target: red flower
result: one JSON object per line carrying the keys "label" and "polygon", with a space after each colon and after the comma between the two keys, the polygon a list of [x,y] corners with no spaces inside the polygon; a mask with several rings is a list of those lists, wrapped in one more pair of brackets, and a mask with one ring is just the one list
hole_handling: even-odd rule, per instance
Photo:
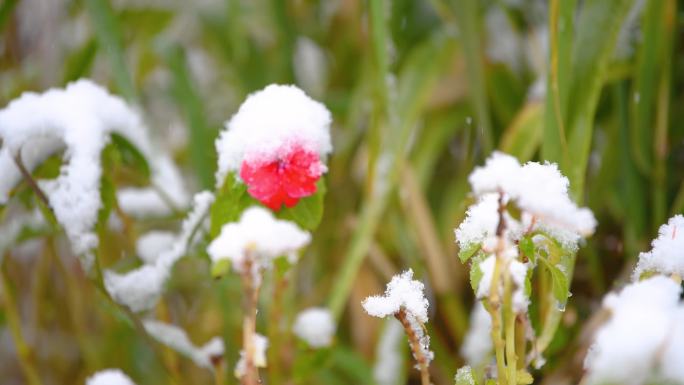
{"label": "red flower", "polygon": [[277,159],[272,161],[255,161],[251,162],[243,161],[240,172],[240,176],[247,185],[249,194],[273,210],[280,210],[282,203],[287,207],[294,207],[301,198],[309,196],[316,192],[316,182],[325,170],[325,166],[321,162],[317,153],[298,146],[293,146],[284,153],[279,155]]}

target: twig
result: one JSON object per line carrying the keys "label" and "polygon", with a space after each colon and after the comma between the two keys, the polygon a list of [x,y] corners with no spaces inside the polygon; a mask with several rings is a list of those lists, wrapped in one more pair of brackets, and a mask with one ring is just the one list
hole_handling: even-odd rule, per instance
{"label": "twig", "polygon": [[33,178],[31,174],[26,168],[21,159],[21,149],[13,157],[13,159],[24,179],[29,185],[29,186],[43,203],[44,203],[46,207],[52,211],[48,198]]}
{"label": "twig", "polygon": [[406,332],[413,355],[417,362],[421,375],[421,385],[431,385],[429,370],[429,364],[428,359],[425,354],[419,338],[414,329],[403,307],[399,312],[395,314],[395,318],[400,321]]}

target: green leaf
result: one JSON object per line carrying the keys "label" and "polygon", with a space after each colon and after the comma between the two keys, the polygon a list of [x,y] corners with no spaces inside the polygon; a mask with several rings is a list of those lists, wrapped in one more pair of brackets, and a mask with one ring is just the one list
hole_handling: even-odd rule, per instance
{"label": "green leaf", "polygon": [[526,236],[521,238],[519,242],[519,248],[522,253],[526,257],[535,264],[536,259],[535,252],[535,246],[530,236]]}
{"label": "green leaf", "polygon": [[514,156],[522,162],[531,160],[539,146],[542,137],[543,127],[543,115],[544,111],[541,103],[532,102],[526,105],[521,109],[502,137],[500,146],[501,150]]}
{"label": "green leaf", "polygon": [[533,384],[534,380],[531,374],[524,369],[519,369],[517,372],[516,379],[517,377],[517,383],[520,385],[528,385]]}
{"label": "green leaf", "polygon": [[212,264],[211,271],[211,276],[216,279],[221,277],[228,273],[230,269],[231,264],[229,259],[220,259]]}
{"label": "green leaf", "polygon": [[478,253],[472,260],[471,264],[470,275],[470,283],[472,288],[474,292],[477,292],[479,284],[482,278],[483,274],[482,270],[480,268],[480,264],[485,258],[485,253]]}
{"label": "green leaf", "polygon": [[473,243],[464,248],[459,251],[458,256],[461,262],[464,263],[468,261],[476,252],[480,250],[482,244],[478,243]]}
{"label": "green leaf", "polygon": [[475,382],[471,367],[469,366],[462,366],[457,372],[455,377],[455,381],[456,385],[475,385]]}
{"label": "green leaf", "polygon": [[112,142],[116,147],[120,155],[120,158],[123,165],[131,167],[141,174],[145,179],[149,179],[151,175],[150,167],[148,162],[144,155],[130,142],[124,137],[118,134],[112,133],[111,138]]}
{"label": "green leaf", "polygon": [[214,172],[216,163],[213,148],[213,141],[216,131],[211,129],[207,120],[203,102],[195,87],[195,82],[192,77],[188,64],[185,50],[179,45],[174,45],[166,54],[167,63],[172,75],[171,92],[181,110],[187,126],[189,139],[189,150],[191,164],[201,186],[208,189],[214,185]]}
{"label": "green leaf", "polygon": [[605,73],[612,56],[620,27],[634,1],[630,0],[584,0],[576,22],[577,33],[572,55],[572,79],[570,86],[568,101],[573,101],[569,104],[567,129],[568,141],[568,154],[573,156],[563,160],[562,169],[570,181],[570,186],[573,198],[578,200],[584,190],[586,172],[591,146],[595,115],[600,95],[605,79]]}
{"label": "green leaf", "polygon": [[110,176],[105,172],[102,176],[100,183],[100,197],[102,202],[102,206],[98,212],[98,226],[102,226],[106,224],[110,214],[112,210],[116,203],[116,189],[114,184]]}
{"label": "green leaf", "polygon": [[552,289],[554,297],[558,302],[559,309],[564,309],[566,303],[569,296],[569,280],[566,274],[556,265],[551,263],[545,258],[539,258],[550,273],[552,278]]}
{"label": "green leaf", "polygon": [[98,47],[96,39],[90,39],[81,47],[73,53],[68,56],[64,65],[63,83],[65,84],[85,76],[90,70],[94,62]]}
{"label": "green leaf", "polygon": [[324,198],[326,191],[325,183],[323,177],[316,184],[317,188],[316,193],[308,197],[301,199],[294,207],[290,208],[286,207],[276,213],[278,218],[289,220],[294,222],[302,228],[306,230],[312,231],[319,225],[323,215]]}
{"label": "green leaf", "polygon": [[106,0],[85,0],[86,8],[92,20],[92,24],[95,30],[99,46],[106,52],[110,60],[110,65],[118,91],[121,94],[128,100],[135,100],[137,95],[131,76],[127,68],[122,34],[118,19],[113,10],[110,3]]}
{"label": "green leaf", "polygon": [[260,204],[248,194],[246,185],[237,180],[234,173],[229,173],[226,177],[223,187],[218,191],[216,199],[210,210],[210,235],[212,239],[220,233],[221,228],[225,223],[237,221],[244,209],[252,205]]}

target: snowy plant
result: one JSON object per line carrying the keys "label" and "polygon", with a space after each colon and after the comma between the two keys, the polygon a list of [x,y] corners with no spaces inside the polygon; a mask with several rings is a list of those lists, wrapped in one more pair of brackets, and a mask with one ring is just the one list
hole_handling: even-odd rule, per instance
{"label": "snowy plant", "polygon": [[[164,286],[171,274],[173,267],[178,260],[185,255],[197,240],[196,233],[205,223],[209,208],[215,197],[210,193],[205,191],[195,194],[193,208],[182,224],[180,232],[173,237],[173,242],[164,245],[158,244],[153,245],[162,251],[157,255],[141,255],[141,259],[148,262],[142,266],[124,273],[119,273],[108,269],[104,271],[104,281],[106,289],[116,301],[129,307],[132,311],[137,312],[148,310],[155,306],[163,292]],[[143,254],[151,251],[142,249]]]}
{"label": "snowy plant", "polygon": [[239,380],[249,376],[249,373],[256,372],[256,368],[265,368],[267,365],[267,358],[266,351],[268,347],[268,339],[260,334],[256,333],[252,335],[251,343],[245,343],[244,349],[240,351],[240,358],[235,367],[234,374]]}
{"label": "snowy plant", "polygon": [[684,302],[680,301],[684,254],[684,237],[681,233],[684,228],[684,216],[676,215],[660,228],[657,238],[652,241],[652,251],[640,253],[638,262],[633,274],[633,283],[626,286],[618,293],[610,293],[603,299],[603,307],[608,319],[596,332],[593,343],[585,359],[586,379],[588,384],[618,383],[628,385],[635,385],[660,382],[684,385],[684,371],[681,366],[684,361]]}
{"label": "snowy plant", "polygon": [[213,370],[216,361],[223,357],[224,353],[224,345],[221,337],[215,337],[211,339],[203,345],[199,347],[192,343],[185,331],[179,327],[154,320],[145,320],[143,324],[147,332],[155,339],[161,343],[171,348],[195,362],[198,366]]}
{"label": "snowy plant", "polygon": [[125,374],[120,370],[118,369],[107,369],[98,372],[93,375],[86,380],[86,385],[135,385],[135,383]]}
{"label": "snowy plant", "polygon": [[638,280],[642,275],[650,273],[656,273],[675,276],[681,279],[684,275],[684,216],[680,215],[675,215],[659,228],[658,237],[652,241],[652,251],[640,253],[637,265],[633,274],[633,279]]}
{"label": "snowy plant", "polygon": [[396,318],[403,326],[408,338],[412,353],[417,363],[416,367],[421,373],[421,381],[423,385],[430,385],[429,366],[434,354],[429,348],[429,337],[426,333],[424,324],[428,322],[427,312],[429,303],[424,294],[424,286],[422,282],[413,279],[413,271],[410,269],[398,275],[395,275],[387,285],[384,295],[367,297],[362,303],[364,310],[371,316],[382,318],[390,316]]}
{"label": "snowy plant", "polygon": [[257,368],[261,366],[255,361],[258,357],[255,352],[254,344],[259,346],[261,339],[255,337],[258,295],[263,278],[263,271],[272,267],[274,259],[283,256],[288,258],[292,262],[296,261],[297,251],[307,245],[310,241],[310,234],[301,230],[294,224],[290,222],[276,219],[270,211],[260,207],[251,207],[244,211],[241,216],[239,222],[225,224],[222,228],[220,233],[210,244],[207,250],[214,264],[214,271],[222,271],[227,268],[226,261],[231,266],[235,272],[241,275],[246,298],[245,320],[243,324],[243,348],[246,353],[242,356],[244,363],[235,370],[245,385],[257,384],[258,378]]}
{"label": "snowy plant", "polygon": [[684,358],[684,303],[680,302],[681,288],[678,283],[669,278],[661,276],[656,276],[628,285],[617,294],[611,293],[604,298],[603,307],[609,318],[596,332],[593,343],[585,359],[586,384],[613,384],[636,385],[652,383],[661,383],[684,384],[684,372],[682,365]]}
{"label": "snowy plant", "polygon": [[44,199],[71,242],[74,253],[81,256],[86,270],[91,268],[93,261],[93,250],[98,246],[98,238],[93,229],[98,219],[98,212],[102,207],[100,186],[102,174],[101,153],[113,138],[127,141],[150,161],[153,155],[147,132],[138,114],[121,99],[108,93],[105,89],[88,80],[81,80],[70,84],[64,89],[51,89],[41,94],[27,92],[0,111],[0,138],[3,143],[0,154],[0,204],[6,204],[12,194],[12,190],[20,180],[30,178],[30,172],[51,156],[63,152],[63,164],[56,179],[29,181],[40,198]]}
{"label": "snowy plant", "polygon": [[293,327],[293,332],[300,338],[313,348],[321,348],[331,346],[336,327],[335,322],[331,313],[327,308],[308,308],[298,314]]}
{"label": "snowy plant", "polygon": [[[574,256],[582,239],[593,233],[596,223],[590,209],[577,207],[568,194],[568,180],[560,172],[555,164],[531,162],[522,165],[514,157],[495,151],[482,167],[476,167],[468,178],[476,201],[469,207],[465,219],[455,231],[456,240],[460,248],[459,257],[463,263],[471,262],[470,278],[473,290],[489,314],[491,345],[482,342],[484,325],[475,325],[463,348],[476,372],[480,370],[490,346],[494,348],[499,381],[507,385],[528,379],[529,373],[517,369],[517,359],[541,361],[541,354],[552,337],[558,322],[558,310],[563,310],[569,295],[569,283],[574,261]],[[520,345],[516,340],[530,338],[528,308],[531,299],[531,277],[536,267],[549,279],[540,280],[545,287],[540,288],[539,299],[547,313],[541,315],[542,327],[541,335],[536,338],[528,359],[527,343]]]}
{"label": "snowy plant", "polygon": [[287,207],[293,207],[303,198],[313,195],[317,190],[317,182],[327,170],[325,159],[332,149],[330,138],[331,115],[324,105],[310,98],[302,91],[295,86],[272,85],[250,95],[230,120],[216,142],[216,147],[218,155],[217,188],[223,187],[226,180],[233,182],[230,178],[239,178],[239,182],[246,184],[249,195],[274,210],[280,210],[283,204]]}

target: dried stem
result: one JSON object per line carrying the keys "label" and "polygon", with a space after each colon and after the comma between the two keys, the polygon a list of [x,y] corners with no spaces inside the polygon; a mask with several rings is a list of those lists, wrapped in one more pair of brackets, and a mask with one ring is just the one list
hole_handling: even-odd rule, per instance
{"label": "dried stem", "polygon": [[395,314],[395,318],[399,320],[406,332],[413,355],[417,362],[421,375],[421,385],[431,385],[429,370],[429,363],[427,358],[421,345],[419,336],[416,333],[403,307],[399,312]]}
{"label": "dried stem", "polygon": [[46,195],[38,185],[37,183],[25,166],[21,158],[21,149],[13,157],[14,161],[18,168],[22,176],[29,186],[34,192],[38,198],[42,201],[47,208],[51,209],[48,199]]}
{"label": "dried stem", "polygon": [[259,285],[254,276],[254,262],[250,252],[245,259],[242,276],[242,280],[245,291],[245,312],[243,324],[243,344],[245,364],[245,372],[241,379],[241,385],[256,385],[260,383],[258,371],[254,358],[256,351],[255,341],[256,329],[256,321]]}

